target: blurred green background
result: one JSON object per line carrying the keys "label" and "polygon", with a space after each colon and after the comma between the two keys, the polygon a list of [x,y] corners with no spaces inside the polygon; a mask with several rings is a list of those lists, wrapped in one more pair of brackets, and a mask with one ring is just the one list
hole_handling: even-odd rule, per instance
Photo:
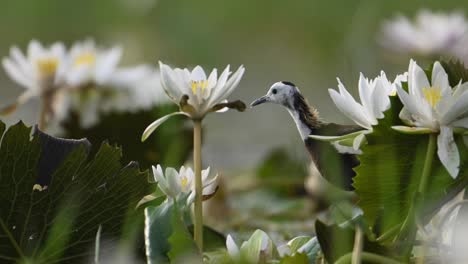
{"label": "blurred green background", "polygon": [[[378,45],[377,40],[382,22],[398,13],[412,17],[416,11],[422,8],[438,11],[468,10],[468,3],[461,1],[374,1],[338,0],[318,1],[304,0],[300,1],[244,0],[229,1],[159,0],[82,0],[78,1],[58,0],[3,0],[0,12],[0,56],[7,56],[11,45],[18,45],[24,50],[30,39],[35,38],[47,45],[55,41],[63,41],[68,44],[89,37],[94,38],[98,44],[105,46],[120,44],[124,46],[124,64],[151,63],[156,65],[158,60],[177,66],[191,66],[199,64],[208,68],[214,67],[221,68],[230,63],[234,68],[243,63],[247,72],[231,99],[239,98],[248,103],[265,92],[274,81],[289,80],[297,84],[311,103],[317,107],[325,121],[350,122],[337,112],[326,90],[337,86],[335,77],[339,76],[351,92],[357,93],[357,79],[361,71],[368,77],[375,77],[384,68],[390,78],[406,69],[408,58],[397,60],[390,56]],[[295,157],[305,159],[305,154],[294,124],[284,109],[269,104],[243,114],[232,112],[221,115],[210,115],[205,123],[207,127],[204,148],[204,162],[222,170],[235,171],[253,169],[270,150],[279,146],[286,147]],[[0,95],[2,103],[10,101],[23,90],[0,71]],[[31,124],[35,119],[36,103],[28,103],[17,115],[8,117],[6,121],[10,123],[20,118]]]}
{"label": "blurred green background", "polygon": [[[297,1],[249,0],[222,1],[218,0],[84,0],[78,1],[58,0],[3,0],[0,11],[0,56],[8,56],[10,46],[17,45],[24,51],[30,39],[34,38],[46,44],[61,40],[68,45],[78,40],[94,38],[98,44],[107,47],[120,43],[124,47],[123,65],[146,63],[157,65],[158,60],[174,66],[182,67],[200,65],[208,69],[214,67],[221,69],[228,64],[235,68],[242,64],[246,67],[246,74],[230,99],[240,99],[248,103],[265,93],[272,83],[282,80],[292,81],[299,87],[311,104],[318,108],[323,120],[341,123],[351,123],[338,112],[328,95],[327,88],[337,88],[336,76],[340,78],[350,91],[356,95],[359,72],[363,72],[367,77],[373,78],[383,69],[392,81],[396,74],[406,71],[409,58],[399,58],[385,52],[377,42],[382,22],[400,13],[411,17],[422,8],[437,11],[468,11],[468,2],[452,0],[413,1],[337,0],[320,1],[306,0]],[[221,173],[232,190],[257,189],[258,184],[245,184],[253,174],[272,174],[283,166],[306,174],[308,158],[294,123],[285,110],[277,106],[265,105],[243,113],[233,112],[209,115],[205,121],[203,152],[203,162]],[[0,71],[0,105],[11,102],[23,89],[7,77],[4,71]],[[21,118],[28,124],[35,124],[38,102],[30,102],[13,115],[6,118],[7,125],[14,123]],[[267,208],[269,203],[294,208],[297,204],[280,204],[271,194],[260,191],[256,197],[262,197],[261,201],[269,201],[260,207]],[[246,206],[246,202],[254,200],[248,195],[232,204],[233,208]],[[289,157],[293,165],[285,165],[277,160],[283,161]],[[261,210],[252,205],[252,210]],[[124,126],[132,126],[130,121]]]}

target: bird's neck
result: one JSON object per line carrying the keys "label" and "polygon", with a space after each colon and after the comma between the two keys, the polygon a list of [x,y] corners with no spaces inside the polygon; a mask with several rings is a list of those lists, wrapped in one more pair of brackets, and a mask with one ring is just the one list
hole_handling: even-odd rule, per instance
{"label": "bird's neck", "polygon": [[318,112],[308,104],[304,97],[299,93],[297,93],[288,104],[287,108],[290,114],[295,122],[302,139],[305,141],[307,140],[310,134],[315,134],[314,132],[320,127],[321,123],[318,116]]}

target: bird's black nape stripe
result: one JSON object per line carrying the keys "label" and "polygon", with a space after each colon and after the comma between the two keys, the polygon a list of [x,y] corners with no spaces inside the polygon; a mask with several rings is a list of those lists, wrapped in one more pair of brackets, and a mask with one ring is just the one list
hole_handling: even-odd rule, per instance
{"label": "bird's black nape stripe", "polygon": [[283,82],[283,84],[295,87],[297,86],[291,82],[287,81],[281,81],[282,84]]}
{"label": "bird's black nape stripe", "polygon": [[303,96],[299,93],[295,93],[294,95],[293,104],[293,110],[297,113],[300,120],[303,124],[307,126],[310,130],[314,130],[320,126],[320,122],[319,120],[317,111],[309,105]]}

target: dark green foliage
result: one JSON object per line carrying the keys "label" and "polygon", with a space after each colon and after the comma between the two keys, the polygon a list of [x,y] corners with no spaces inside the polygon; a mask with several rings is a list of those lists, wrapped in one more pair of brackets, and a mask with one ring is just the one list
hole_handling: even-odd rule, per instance
{"label": "dark green foliage", "polygon": [[[87,147],[82,144],[65,157],[53,174],[45,189],[40,191],[38,186],[33,190],[40,172],[39,160],[46,160],[54,158],[48,148],[52,146],[57,147],[57,141],[64,145],[71,144],[69,141],[50,138],[39,140],[38,136],[30,137],[31,129],[21,123],[9,128],[3,137],[0,148],[0,218],[2,225],[0,229],[0,259],[13,261],[27,258],[38,263],[52,263],[59,262],[76,263],[91,259],[94,253],[92,249],[98,227],[102,225],[102,237],[113,246],[100,250],[105,251],[117,246],[119,242],[129,238],[136,232],[142,230],[142,211],[135,210],[135,206],[142,197],[150,192],[147,181],[148,175],[139,171],[137,163],[131,163],[124,167],[120,164],[121,150],[104,143],[93,159],[88,160]],[[125,223],[133,223],[132,228],[123,228]],[[1,123],[0,128],[5,126]]]}
{"label": "dark green foliage", "polygon": [[468,69],[466,69],[463,63],[463,62],[456,60],[451,60],[449,61],[441,61],[441,63],[443,67],[446,71],[448,75],[449,78],[449,82],[452,87],[454,87],[460,83],[460,81],[464,82],[468,82]]}
{"label": "dark green foliage", "polygon": [[[204,251],[214,251],[219,249],[223,249],[225,246],[226,237],[221,233],[207,226],[203,226],[204,247]],[[188,228],[191,235],[193,236],[194,226],[190,225]]]}
{"label": "dark green foliage", "polygon": [[[391,125],[398,125],[400,121],[396,119],[401,109],[401,103],[392,99],[392,108],[385,113],[385,119],[379,120],[379,124],[373,128],[374,132],[367,136],[368,144],[362,148],[364,154],[359,156],[361,165],[356,168],[357,175],[354,180],[354,186],[359,197],[359,205],[364,211],[364,216],[374,228],[379,235],[402,223],[408,213],[410,207],[414,202],[423,168],[428,141],[428,135],[410,135],[402,134],[391,129]],[[419,216],[424,219],[433,214],[442,204],[457,193],[453,190],[461,190],[466,184],[468,177],[466,149],[458,139],[458,144],[461,157],[460,173],[456,180],[452,179],[440,162],[436,154],[433,159],[432,172],[429,179],[426,194],[422,198],[425,202],[424,208],[419,208],[425,213]]]}
{"label": "dark green foliage", "polygon": [[[321,250],[325,258],[329,263],[333,263],[337,260],[344,255],[353,251],[355,232],[354,227],[341,227],[337,225],[327,225],[317,219],[315,226],[316,231]],[[367,236],[363,236],[363,251],[370,252],[382,255],[390,255],[390,251],[386,248],[380,245],[376,242],[371,241]]]}
{"label": "dark green foliage", "polygon": [[303,253],[298,253],[291,256],[286,256],[280,260],[279,264],[308,264],[310,263],[307,254]]}
{"label": "dark green foliage", "polygon": [[113,144],[119,144],[125,151],[122,161],[126,163],[132,160],[138,160],[142,168],[148,168],[152,165],[161,163],[167,166],[180,166],[187,158],[192,148],[192,133],[189,127],[184,127],[185,118],[181,117],[176,117],[172,118],[158,128],[156,132],[144,142],[141,142],[141,136],[146,127],[155,120],[161,117],[177,110],[176,106],[162,106],[157,107],[150,111],[131,113],[121,113],[101,114],[100,122],[94,126],[88,129],[83,129],[78,125],[76,114],[73,114],[71,119],[64,124],[65,130],[65,136],[68,138],[79,138],[86,137],[93,145],[92,153],[96,153],[98,149],[97,145],[106,140]]}
{"label": "dark green foliage", "polygon": [[305,192],[303,184],[305,176],[308,174],[307,167],[303,161],[295,160],[283,149],[273,149],[264,160],[262,164],[258,167],[256,173],[263,183],[269,186],[269,189],[275,191],[279,194],[300,194]]}

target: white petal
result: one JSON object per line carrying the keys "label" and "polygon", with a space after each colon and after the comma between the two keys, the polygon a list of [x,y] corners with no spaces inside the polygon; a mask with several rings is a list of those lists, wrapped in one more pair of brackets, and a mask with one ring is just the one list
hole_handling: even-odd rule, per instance
{"label": "white petal", "polygon": [[190,78],[193,81],[202,81],[207,80],[206,75],[202,67],[201,66],[197,66],[192,70]]}
{"label": "white petal", "polygon": [[372,114],[374,114],[373,107],[374,109],[373,103],[371,99],[371,96],[373,92],[372,88],[368,81],[361,72],[360,74],[358,89],[359,87],[359,94],[361,101],[363,107],[366,111],[370,119],[376,120],[375,119],[376,117]]}
{"label": "white petal", "polygon": [[76,88],[86,83],[91,81],[92,75],[92,69],[85,65],[83,65],[69,70],[67,74],[66,75],[66,83],[74,88]]}
{"label": "white petal", "polygon": [[451,90],[448,79],[448,75],[447,74],[441,65],[437,60],[434,64],[432,72],[432,86],[441,89],[442,96],[446,95],[451,94]]}
{"label": "white petal", "polygon": [[[375,118],[384,118],[384,116],[383,112],[389,109],[390,107],[389,90],[392,90],[391,85],[389,81],[385,79],[386,80],[381,80],[381,78],[386,78],[384,77],[376,78],[374,90],[372,94],[372,103],[373,107],[372,111]],[[385,83],[389,87],[384,87]]]}
{"label": "white petal", "polygon": [[202,195],[213,195],[211,194],[215,193],[216,190],[218,186],[219,185],[215,182],[213,183],[206,186],[205,185],[202,191]]}
{"label": "white petal", "polygon": [[160,66],[161,78],[161,83],[167,95],[177,104],[179,104],[179,102],[183,94],[182,94],[180,86],[180,81],[177,80],[173,73],[173,71],[170,67],[166,65],[161,62],[159,62]]}
{"label": "white petal", "polygon": [[213,69],[209,76],[207,82],[208,80],[208,84],[207,89],[211,90],[212,88],[216,86],[217,82],[217,69],[215,69],[217,68]]}
{"label": "white petal", "polygon": [[187,115],[183,112],[176,112],[169,114],[158,119],[149,125],[145,130],[142,135],[142,139],[141,137],[142,142],[146,140],[160,125],[166,121],[171,117],[175,115]]}
{"label": "white petal", "polygon": [[59,42],[55,42],[50,48],[50,54],[58,59],[64,58],[63,57],[65,53],[66,49],[63,43]]}
{"label": "white petal", "polygon": [[10,50],[11,57],[16,60],[17,63],[19,67],[23,73],[26,78],[31,79],[33,78],[33,69],[31,66],[30,62],[28,61],[20,50],[20,49],[14,46]]}
{"label": "white petal", "polygon": [[208,169],[202,170],[201,175],[202,173],[202,181],[203,185],[204,185],[208,178],[210,171],[210,167],[206,168]]}
{"label": "white petal", "polygon": [[371,122],[368,119],[364,112],[365,112],[364,108],[356,102],[355,102],[353,98],[347,100],[343,96],[333,89],[329,89],[330,96],[335,104],[339,110],[358,125],[364,128],[370,129],[372,126]]}
{"label": "white petal", "polygon": [[10,77],[11,78],[19,84],[26,88],[32,89],[30,88],[33,87],[32,80],[28,79],[16,64],[15,64],[9,59],[5,58],[2,60],[2,64],[5,70]]}
{"label": "white petal", "polygon": [[451,123],[451,126],[454,127],[460,127],[468,129],[468,117],[467,117],[460,119]]}
{"label": "white petal", "polygon": [[190,206],[194,201],[195,197],[195,193],[194,191],[190,191],[190,193],[188,197],[187,198],[187,206]]}
{"label": "white petal", "polygon": [[[424,114],[422,113],[421,109],[421,105],[417,103],[416,96],[410,95],[400,87],[397,87],[397,91],[398,95],[406,110],[407,111],[409,112],[411,117],[415,116],[419,117],[419,120],[424,120],[425,122],[424,123],[432,122],[432,120]],[[402,116],[403,110],[400,114],[400,118],[404,118],[405,116],[407,117],[408,115]],[[406,120],[410,122],[414,122],[416,120],[413,118],[410,120]]]}
{"label": "white petal", "polygon": [[203,188],[205,188],[209,186],[213,186],[214,185],[215,189],[218,185],[218,174],[214,174],[216,175],[209,177],[211,178],[206,178],[203,182]]}
{"label": "white petal", "polygon": [[110,78],[120,60],[122,53],[122,49],[119,47],[115,47],[100,55],[96,59],[96,82],[101,85],[106,83]]}
{"label": "white petal", "polygon": [[192,169],[193,168],[188,167],[185,172],[186,174],[187,179],[192,182],[194,182],[194,177],[195,179],[194,173]]}
{"label": "white petal", "polygon": [[424,97],[423,96],[422,89],[430,87],[430,85],[426,75],[424,71],[417,65],[415,61],[411,60],[410,63],[408,81],[409,91],[411,95],[415,95],[420,98]]}
{"label": "white petal", "polygon": [[448,109],[447,113],[444,114],[441,121],[442,124],[447,125],[454,121],[455,120],[468,114],[468,91],[465,91],[456,101],[453,105],[453,106]]}
{"label": "white petal", "polygon": [[215,87],[212,89],[210,98],[208,103],[207,104],[207,105],[211,105],[215,103],[212,102],[216,102],[222,97],[223,89],[225,85],[230,74],[230,65],[227,65],[225,69],[220,76]]}
{"label": "white petal", "polygon": [[440,134],[438,135],[437,142],[438,149],[437,153],[441,162],[447,170],[451,176],[455,179],[459,172],[460,159],[458,149],[453,137],[453,132],[451,128],[447,127],[441,127]]}
{"label": "white petal", "polygon": [[239,248],[235,242],[234,241],[230,234],[229,233],[226,239],[226,246],[228,253],[231,257],[235,257],[239,256]]}
{"label": "white petal", "polygon": [[178,172],[173,168],[166,168],[165,175],[168,185],[169,189],[171,190],[172,194],[171,196],[175,198],[180,192],[181,194],[181,183],[180,181]]}
{"label": "white petal", "polygon": [[[237,87],[239,83],[242,78],[245,71],[245,68],[241,65],[233,75],[227,80],[225,85],[223,89],[219,89],[223,91],[219,91],[220,93],[219,98],[218,98],[209,102],[213,103],[211,104],[216,104],[230,96],[230,95]],[[210,105],[207,107],[211,107],[214,105]]]}
{"label": "white petal", "polygon": [[[156,172],[158,173],[163,177],[164,174],[161,166],[158,164],[156,168]],[[153,169],[154,171],[154,167],[153,165]],[[155,180],[157,181],[156,178]]]}
{"label": "white petal", "polygon": [[43,54],[44,50],[43,46],[36,40],[33,40],[29,43],[27,52],[28,54],[28,58],[30,61],[34,61],[40,56]]}
{"label": "white petal", "polygon": [[117,88],[129,88],[127,87],[137,84],[135,83],[140,83],[144,80],[150,78],[155,73],[155,69],[148,65],[142,64],[144,65],[139,65],[132,67],[118,68],[113,72],[111,77],[108,82],[111,85]]}
{"label": "white petal", "polygon": [[465,91],[468,91],[468,82],[464,82],[466,83],[460,84],[454,88],[453,93],[453,97],[457,98],[461,96]]}
{"label": "white petal", "polygon": [[[153,165],[152,169],[153,167],[153,174],[155,179],[158,184],[158,186],[162,192],[168,196],[171,196],[172,198],[173,193],[172,193],[167,181],[162,172],[162,170],[159,165],[158,164],[158,168],[155,169]],[[159,170],[161,169],[161,171]]]}
{"label": "white petal", "polygon": [[176,81],[177,85],[176,89],[179,89],[180,93],[188,95],[193,98],[193,91],[191,87],[191,81],[190,77],[191,73],[186,69],[183,69],[175,68],[172,72],[173,79]]}

